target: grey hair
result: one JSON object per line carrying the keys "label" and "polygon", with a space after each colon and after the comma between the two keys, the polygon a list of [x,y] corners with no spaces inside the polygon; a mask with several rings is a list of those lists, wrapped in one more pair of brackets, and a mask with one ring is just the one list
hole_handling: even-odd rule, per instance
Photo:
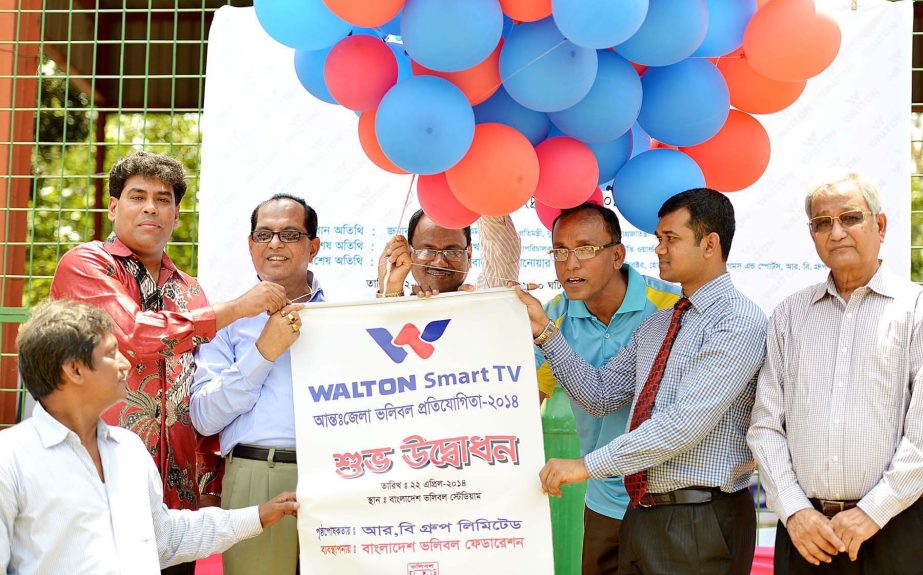
{"label": "grey hair", "polygon": [[834,178],[825,180],[821,183],[812,187],[805,196],[805,210],[808,217],[812,217],[811,208],[813,200],[819,196],[830,194],[845,194],[857,189],[862,195],[870,211],[876,215],[882,212],[882,206],[877,188],[869,181],[854,172],[845,172]]}

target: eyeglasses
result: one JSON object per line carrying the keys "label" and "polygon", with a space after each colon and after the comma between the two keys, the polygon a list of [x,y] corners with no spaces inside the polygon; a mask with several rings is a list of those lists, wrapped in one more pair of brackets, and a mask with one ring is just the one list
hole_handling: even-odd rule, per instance
{"label": "eyeglasses", "polygon": [[447,249],[441,250],[437,249],[423,248],[418,249],[414,247],[413,253],[416,258],[422,261],[431,261],[436,259],[439,254],[441,254],[449,261],[461,261],[467,257],[467,249]]}
{"label": "eyeglasses", "polygon": [[267,229],[259,229],[251,232],[250,237],[254,243],[269,243],[273,241],[274,236],[278,235],[281,242],[286,243],[295,243],[299,241],[302,236],[312,237],[309,233],[296,230],[286,230],[274,231]]}
{"label": "eyeglasses", "polygon": [[832,230],[834,220],[839,221],[842,228],[850,228],[864,222],[866,215],[873,215],[871,211],[851,210],[842,213],[836,216],[820,216],[810,219],[808,226],[812,233],[826,233]]}
{"label": "eyeglasses", "polygon": [[569,257],[569,255],[572,251],[578,260],[586,260],[595,257],[602,250],[620,244],[620,241],[616,241],[600,246],[595,246],[591,245],[578,247],[573,249],[559,248],[550,249],[547,253],[553,257],[554,261],[559,262],[565,262]]}

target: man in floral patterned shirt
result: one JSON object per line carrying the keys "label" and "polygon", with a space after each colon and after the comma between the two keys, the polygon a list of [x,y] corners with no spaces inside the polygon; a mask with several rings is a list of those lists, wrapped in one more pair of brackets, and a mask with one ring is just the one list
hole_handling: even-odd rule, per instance
{"label": "man in floral patterned shirt", "polygon": [[[130,429],[140,436],[153,456],[163,480],[164,502],[173,509],[196,509],[201,505],[217,504],[220,490],[216,437],[202,438],[192,427],[189,412],[189,388],[195,369],[192,352],[195,346],[214,337],[217,330],[241,318],[276,312],[286,304],[285,289],[271,282],[262,282],[236,300],[211,306],[197,281],[177,268],[163,250],[179,222],[179,204],[186,191],[185,170],[176,160],[159,155],[139,151],[118,161],[110,170],[108,215],[113,224],[113,233],[105,242],[93,241],[70,250],[59,262],[51,288],[51,299],[77,299],[102,308],[112,316],[119,345],[131,363],[127,398],[103,414],[104,421]],[[193,573],[192,563],[174,567],[172,573]]]}

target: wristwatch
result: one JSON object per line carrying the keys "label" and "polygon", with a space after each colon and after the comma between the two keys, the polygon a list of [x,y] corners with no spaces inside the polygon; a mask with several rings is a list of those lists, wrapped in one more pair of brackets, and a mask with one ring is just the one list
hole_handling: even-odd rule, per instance
{"label": "wristwatch", "polygon": [[548,323],[540,335],[534,339],[534,345],[540,346],[544,344],[552,338],[558,331],[558,327],[553,321],[549,321]]}

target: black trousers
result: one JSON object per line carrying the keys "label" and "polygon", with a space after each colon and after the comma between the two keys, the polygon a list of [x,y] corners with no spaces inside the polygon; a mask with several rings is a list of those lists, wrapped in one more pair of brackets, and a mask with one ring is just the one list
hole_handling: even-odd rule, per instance
{"label": "black trousers", "polygon": [[624,518],[621,533],[619,567],[619,575],[749,575],[752,569],[756,532],[756,518],[753,499],[748,490],[744,489],[732,494],[719,494],[709,503],[658,506],[650,508],[629,508]]}
{"label": "black trousers", "polygon": [[923,497],[893,518],[878,532],[862,544],[856,562],[850,561],[848,553],[841,553],[835,556],[830,564],[812,565],[801,556],[781,522],[778,524],[775,543],[774,572],[778,575],[918,575],[923,574]]}
{"label": "black trousers", "polygon": [[172,566],[162,570],[161,575],[194,575],[195,571],[195,561],[187,563],[183,563]]}
{"label": "black trousers", "polygon": [[584,524],[584,533],[582,557],[582,575],[614,575],[618,574],[619,548],[619,537],[622,521],[597,513],[590,509],[585,507]]}

